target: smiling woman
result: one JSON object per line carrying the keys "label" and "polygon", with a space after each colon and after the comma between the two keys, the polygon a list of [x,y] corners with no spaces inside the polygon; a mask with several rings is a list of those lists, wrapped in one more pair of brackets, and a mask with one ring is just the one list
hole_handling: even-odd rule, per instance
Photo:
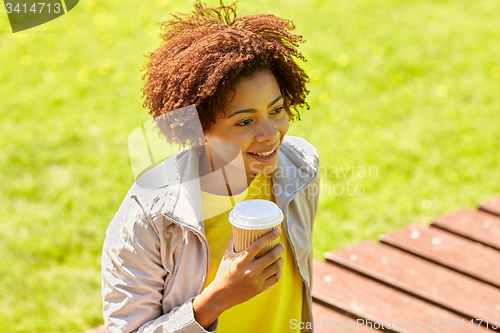
{"label": "smiling woman", "polygon": [[[178,14],[162,25],[164,44],[151,54],[145,70],[144,104],[155,118],[158,129],[171,142],[190,146],[142,176],[149,177],[160,167],[168,183],[147,191],[134,184],[108,228],[103,250],[102,276],[105,326],[108,332],[286,332],[291,330],[290,321],[311,322],[312,228],[318,205],[319,164],[316,150],[304,139],[286,136],[291,120],[300,119],[297,108],[305,104],[307,76],[295,62],[295,58],[305,60],[296,49],[302,38],[289,32],[295,28],[292,23],[272,15],[259,15],[236,17],[236,5],[207,8],[197,2],[191,15]],[[252,199],[272,200],[284,212],[284,219],[278,230],[262,236],[241,252],[235,254],[231,227],[228,219],[230,210],[236,202]],[[172,111],[194,104],[202,127],[205,142],[199,150],[200,138],[182,113]],[[221,145],[229,150],[236,146],[242,161],[236,168],[243,171],[240,177],[229,177],[231,166],[227,151],[219,149]],[[255,259],[260,250],[279,238],[279,244],[266,255]],[[223,182],[216,182],[214,175],[225,169]],[[216,168],[214,162],[219,158],[228,163],[221,168]]]}

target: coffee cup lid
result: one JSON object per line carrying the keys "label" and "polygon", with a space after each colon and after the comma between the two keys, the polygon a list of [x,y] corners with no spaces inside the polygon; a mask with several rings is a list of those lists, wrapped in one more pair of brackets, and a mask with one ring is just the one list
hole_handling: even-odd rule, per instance
{"label": "coffee cup lid", "polygon": [[260,199],[253,199],[251,200],[243,201],[235,205],[229,215],[229,220],[232,225],[241,229],[252,230],[266,229],[274,227],[281,223],[284,217],[282,211],[274,202]]}

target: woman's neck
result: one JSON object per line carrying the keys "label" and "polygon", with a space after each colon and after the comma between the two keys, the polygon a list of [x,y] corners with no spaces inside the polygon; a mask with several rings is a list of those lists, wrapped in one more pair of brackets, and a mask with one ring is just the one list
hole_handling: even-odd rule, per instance
{"label": "woman's neck", "polygon": [[199,161],[199,166],[200,186],[202,191],[218,195],[236,195],[244,191],[252,182],[256,175],[253,173],[248,173],[243,169],[235,166],[229,163],[222,167],[220,162],[214,161],[207,145],[204,151],[200,156]]}

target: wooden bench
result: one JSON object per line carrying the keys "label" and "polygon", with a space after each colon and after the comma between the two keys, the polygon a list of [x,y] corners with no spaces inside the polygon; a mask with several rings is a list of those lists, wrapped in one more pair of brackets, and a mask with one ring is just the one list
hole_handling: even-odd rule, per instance
{"label": "wooden bench", "polygon": [[[314,332],[324,333],[345,330],[363,332],[378,330],[389,332],[455,332],[459,331],[482,332],[500,332],[500,197],[480,205],[478,210],[465,209],[437,218],[430,226],[412,225],[380,237],[380,242],[369,241],[339,250],[325,253],[326,262],[314,260],[313,297]],[[104,328],[100,326],[84,333],[105,333]]]}
{"label": "wooden bench", "polygon": [[[315,261],[314,271],[313,299],[322,305],[372,326],[379,324],[378,330],[394,332],[448,332],[459,331],[482,332],[500,332],[500,197],[479,206],[477,211],[465,209],[437,218],[430,226],[414,225],[380,237],[380,243],[369,241],[343,249],[325,253],[326,262]],[[321,322],[328,314],[315,312],[314,321]],[[330,327],[326,332],[334,332],[335,328]],[[380,328],[382,322],[386,325]]]}

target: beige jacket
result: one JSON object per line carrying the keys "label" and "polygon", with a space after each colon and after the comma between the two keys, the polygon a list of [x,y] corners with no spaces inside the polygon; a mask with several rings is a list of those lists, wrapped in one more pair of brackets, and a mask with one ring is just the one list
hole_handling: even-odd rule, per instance
{"label": "beige jacket", "polygon": [[[209,248],[204,231],[199,183],[197,179],[199,155],[191,150],[184,150],[168,160],[169,165],[156,166],[155,185],[161,184],[153,190],[146,190],[135,183],[128,193],[108,228],[102,254],[102,283],[103,313],[107,332],[208,332],[194,320],[192,301],[201,291],[209,271]],[[277,204],[285,212],[284,229],[294,254],[295,262],[304,283],[302,322],[312,321],[311,298],[312,270],[312,230],[318,204],[319,184],[319,161],[315,148],[302,138],[286,136],[279,152],[278,168],[273,174],[274,192]],[[216,332],[218,320],[209,328],[209,332]]]}

